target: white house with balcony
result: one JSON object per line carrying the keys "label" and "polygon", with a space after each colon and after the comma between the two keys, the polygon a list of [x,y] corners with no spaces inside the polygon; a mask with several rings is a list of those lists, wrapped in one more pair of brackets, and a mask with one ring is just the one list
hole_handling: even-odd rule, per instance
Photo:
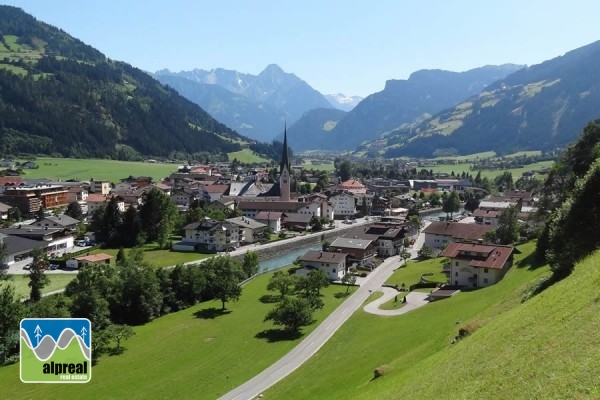
{"label": "white house with balcony", "polygon": [[329,201],[332,205],[335,217],[337,218],[349,216],[356,214],[356,203],[355,199],[353,195],[346,192],[339,192],[332,195],[329,199]]}
{"label": "white house with balcony", "polygon": [[180,251],[218,252],[234,250],[239,247],[242,240],[242,230],[236,225],[229,222],[210,219],[206,219],[199,222],[189,224],[184,227],[184,235],[181,242],[173,245],[173,250]]}

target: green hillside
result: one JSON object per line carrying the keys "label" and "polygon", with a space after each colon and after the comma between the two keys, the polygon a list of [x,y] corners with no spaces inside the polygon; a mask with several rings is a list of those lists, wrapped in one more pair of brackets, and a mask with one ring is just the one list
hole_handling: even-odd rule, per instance
{"label": "green hillside", "polygon": [[108,59],[103,54],[61,30],[37,20],[20,9],[8,6],[0,6],[0,113],[2,120],[0,127],[0,154],[42,154],[78,158],[108,158],[124,160],[139,160],[142,155],[183,159],[191,153],[203,161],[208,158],[225,160],[227,152],[240,151],[241,147],[237,141],[244,138],[213,118],[200,107],[182,97],[174,90],[161,84],[146,73],[125,63]]}
{"label": "green hillside", "polygon": [[587,122],[599,118],[598,106],[600,99],[600,93],[597,89],[597,83],[600,76],[600,40],[539,64],[522,69],[486,87],[484,91],[453,107],[437,113],[425,120],[394,131],[385,137],[366,146],[362,150],[376,151],[390,158],[401,156],[430,157],[442,153],[446,155],[470,154],[476,152],[493,151],[504,154],[525,150],[537,150],[550,151],[558,147],[563,147],[575,139]]}
{"label": "green hillside", "polygon": [[[358,311],[319,353],[299,370],[265,393],[265,398],[274,399],[330,398],[383,399],[600,399],[600,386],[596,374],[600,367],[600,350],[597,332],[600,327],[598,283],[600,279],[597,267],[600,263],[600,251],[579,263],[571,276],[524,303],[519,303],[525,288],[547,273],[547,267],[532,269],[527,261],[532,247],[526,244],[519,261],[501,283],[489,288],[459,295],[430,305],[400,317],[380,318]],[[473,332],[454,344],[450,343],[461,326]],[[373,381],[373,370],[382,365],[387,374]],[[309,380],[312,385],[302,385]]]}

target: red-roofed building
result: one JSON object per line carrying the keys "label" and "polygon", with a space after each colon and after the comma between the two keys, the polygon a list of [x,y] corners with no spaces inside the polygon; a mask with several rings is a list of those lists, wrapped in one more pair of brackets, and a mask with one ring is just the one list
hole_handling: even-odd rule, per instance
{"label": "red-roofed building", "polygon": [[449,258],[451,263],[444,268],[451,285],[475,288],[490,286],[500,281],[508,270],[512,265],[512,256],[514,249],[512,246],[495,245],[490,245],[474,243],[460,243],[456,242],[450,244],[440,255]]}
{"label": "red-roofed building", "polygon": [[18,176],[0,176],[0,194],[3,192],[6,187],[11,187],[18,186],[23,182],[22,177]]}
{"label": "red-roofed building", "polygon": [[365,194],[367,190],[366,186],[361,183],[360,181],[352,179],[346,181],[341,183],[334,188],[338,189],[336,190],[347,191],[354,194]]}
{"label": "red-roofed building", "polygon": [[485,233],[492,230],[492,226],[464,223],[450,222],[434,221],[426,227],[423,231],[425,238],[424,244],[431,248],[443,248],[452,242],[463,241],[467,241],[476,242],[480,239],[482,239]]}

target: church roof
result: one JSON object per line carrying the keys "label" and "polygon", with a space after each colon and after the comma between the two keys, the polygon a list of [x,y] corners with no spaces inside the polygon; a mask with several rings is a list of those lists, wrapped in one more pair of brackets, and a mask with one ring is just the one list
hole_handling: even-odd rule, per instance
{"label": "church roof", "polygon": [[287,166],[288,171],[291,171],[290,162],[288,152],[287,132],[287,128],[285,125],[284,130],[284,137],[282,153],[282,157],[280,165],[280,174],[282,170],[283,172],[283,166]]}

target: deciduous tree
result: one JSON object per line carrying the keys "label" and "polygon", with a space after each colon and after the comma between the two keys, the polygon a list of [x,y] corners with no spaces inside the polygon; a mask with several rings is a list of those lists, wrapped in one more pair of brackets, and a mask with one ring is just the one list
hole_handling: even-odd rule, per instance
{"label": "deciduous tree", "polygon": [[309,325],[312,323],[312,309],[309,303],[305,299],[293,297],[285,297],[277,306],[266,315],[264,321],[273,321],[274,325],[284,326],[287,331],[292,332],[298,332],[301,327]]}

